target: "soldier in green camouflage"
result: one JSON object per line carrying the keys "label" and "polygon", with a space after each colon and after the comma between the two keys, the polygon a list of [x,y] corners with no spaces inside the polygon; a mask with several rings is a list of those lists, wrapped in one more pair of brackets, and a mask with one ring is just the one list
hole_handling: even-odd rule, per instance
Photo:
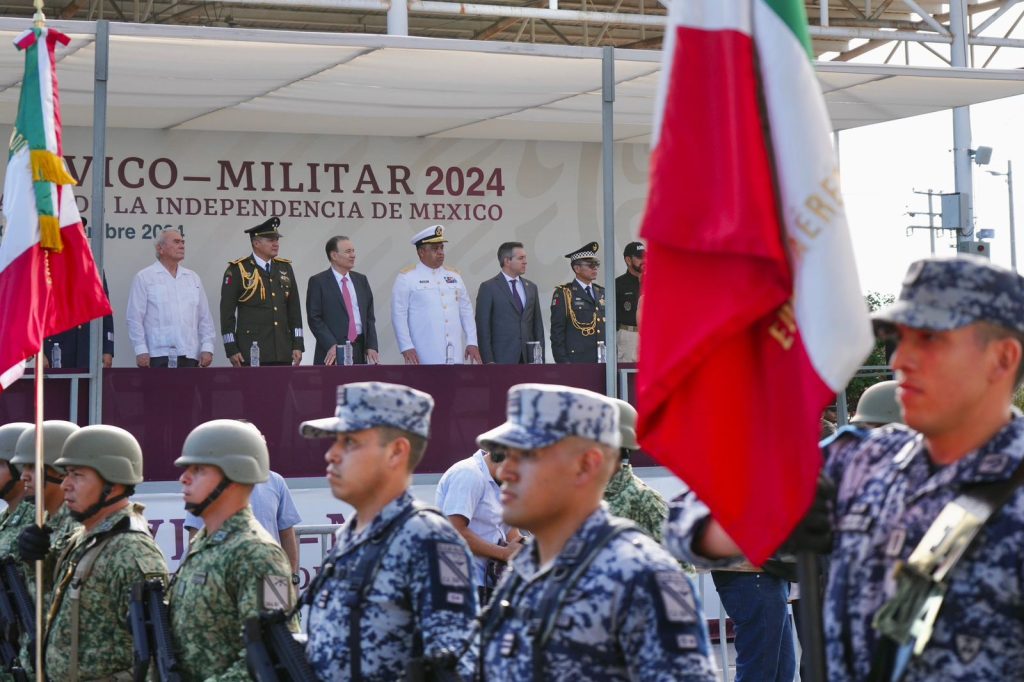
{"label": "soldier in green camouflage", "polygon": [[[56,462],[60,457],[65,441],[80,428],[71,422],[56,420],[43,421],[44,487],[43,491],[45,526],[41,529],[33,522],[22,529],[18,538],[19,553],[22,559],[30,564],[25,571],[26,583],[31,593],[35,595],[35,573],[31,563],[37,560],[43,560],[43,576],[44,614],[48,608],[57,558],[81,524],[72,517],[63,499],[62,484],[65,472]],[[11,463],[21,467],[21,478],[25,485],[26,498],[34,499],[36,483],[34,470],[36,439],[35,429],[28,429],[19,436]]]}
{"label": "soldier in green camouflage", "polygon": [[142,482],[142,451],[136,439],[128,432],[113,426],[95,425],[82,428],[67,439],[60,458],[54,464],[67,470],[62,488],[69,515],[83,525],[72,535],[57,561],[57,582],[52,593],[44,639],[46,676],[52,680],[132,680],[132,635],[126,620],[133,584],[142,580],[167,578],[167,567],[161,551],[152,538],[141,506],[128,500],[137,484]]}
{"label": "soldier in green camouflage", "polygon": [[25,430],[33,428],[30,423],[16,422],[0,426],[0,466],[0,497],[6,502],[7,507],[0,516],[0,558],[13,555],[17,557],[17,536],[23,527],[34,521],[34,504],[31,499],[25,499],[25,491],[24,484],[21,480],[19,467],[9,461],[14,457],[17,439]]}
{"label": "soldier in green camouflage", "polygon": [[263,610],[290,609],[295,598],[290,565],[283,550],[255,519],[248,501],[253,485],[269,479],[269,455],[262,434],[251,424],[230,420],[215,420],[196,427],[187,438],[175,465],[186,469],[180,478],[187,510],[203,519],[204,528],[196,535],[169,588],[169,612],[172,634],[184,682],[213,679],[219,682],[249,680],[242,633],[243,622]]}
{"label": "soldier in green camouflage", "polygon": [[610,512],[614,515],[632,520],[658,542],[662,540],[663,532],[662,528],[668,516],[668,505],[662,496],[636,476],[629,461],[630,453],[639,447],[636,438],[635,426],[637,417],[637,411],[626,401],[615,399],[619,411],[621,440],[621,465],[607,485],[604,494],[604,500],[608,503]]}

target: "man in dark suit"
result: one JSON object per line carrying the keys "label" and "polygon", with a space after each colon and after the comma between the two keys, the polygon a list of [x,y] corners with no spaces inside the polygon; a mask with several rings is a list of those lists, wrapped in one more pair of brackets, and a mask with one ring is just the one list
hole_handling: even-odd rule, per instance
{"label": "man in dark suit", "polygon": [[597,257],[599,246],[597,242],[592,242],[565,256],[570,262],[575,278],[570,282],[556,286],[551,303],[551,339],[552,353],[556,363],[593,363],[598,361],[597,344],[605,340],[605,289],[596,283],[600,262]]}
{"label": "man in dark suit", "polygon": [[373,296],[366,276],[351,269],[355,266],[356,252],[353,244],[346,236],[334,236],[327,241],[325,251],[331,267],[311,277],[308,282],[306,302],[307,320],[316,340],[313,364],[320,365],[343,364],[343,358],[337,358],[339,344],[344,345],[347,339],[352,342],[354,364],[379,363]]}
{"label": "man in dark suit", "polygon": [[482,283],[478,292],[475,315],[480,352],[483,363],[516,364],[530,363],[532,359],[528,343],[539,342],[542,362],[544,331],[537,286],[523,277],[527,268],[527,255],[521,242],[505,242],[499,248],[497,254],[501,272],[493,278]]}
{"label": "man in dark suit", "polygon": [[[53,346],[59,343],[61,358],[61,368],[89,371],[91,340],[91,323],[87,322],[61,333],[44,339],[43,346],[45,367],[53,367]],[[102,353],[101,364],[104,369],[112,367],[114,351],[114,332],[112,315],[106,315],[102,321]],[[105,273],[102,273],[102,281],[105,294],[109,295]],[[87,222],[83,218],[83,225]]]}

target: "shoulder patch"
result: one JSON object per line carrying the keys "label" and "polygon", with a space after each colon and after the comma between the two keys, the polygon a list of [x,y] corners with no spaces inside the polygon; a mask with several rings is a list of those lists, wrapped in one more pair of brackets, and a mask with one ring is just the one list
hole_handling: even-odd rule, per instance
{"label": "shoulder patch", "polygon": [[472,590],[471,566],[465,547],[460,543],[438,540],[428,540],[428,558],[430,562],[431,595],[434,609],[439,609],[472,612],[475,606]]}
{"label": "shoulder patch", "polygon": [[291,606],[291,597],[290,593],[291,581],[289,576],[265,575],[260,586],[260,600],[261,608],[268,611],[279,610],[288,610]]}
{"label": "shoulder patch", "polygon": [[671,651],[688,651],[698,649],[701,644],[697,634],[700,630],[696,600],[690,582],[681,570],[663,570],[650,574],[651,597],[654,603],[658,634],[663,647]]}
{"label": "shoulder patch", "polygon": [[398,274],[404,274],[412,271],[415,270],[416,265],[411,265],[401,269]]}

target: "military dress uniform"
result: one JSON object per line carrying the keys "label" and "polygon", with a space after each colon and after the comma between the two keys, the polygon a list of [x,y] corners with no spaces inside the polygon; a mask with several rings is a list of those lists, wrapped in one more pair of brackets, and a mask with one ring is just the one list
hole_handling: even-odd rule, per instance
{"label": "military dress uniform", "polygon": [[[58,562],[57,573],[58,579],[47,623],[45,659],[47,676],[53,680],[71,680],[75,657],[74,632],[74,599],[78,600],[77,651],[77,679],[94,680],[111,678],[130,680],[133,662],[132,635],[125,616],[128,611],[132,585],[138,581],[156,578],[166,581],[167,569],[163,554],[152,538],[141,505],[133,504],[113,514],[87,533],[83,527],[73,535]],[[82,577],[81,584],[76,586],[73,579],[77,568],[82,566],[91,561],[91,567]]]}
{"label": "military dress uniform", "polygon": [[[447,360],[447,347],[452,346],[453,364],[464,364],[466,346],[476,346],[478,342],[474,311],[467,288],[461,275],[456,270],[443,266],[433,269],[420,262],[400,271],[392,288],[392,321],[401,353],[415,348],[420,364],[445,364]],[[435,226],[418,233],[413,239],[413,245],[445,243],[442,226]]]}
{"label": "military dress uniform", "polygon": [[[598,361],[597,343],[605,340],[605,289],[595,282],[591,286],[594,295],[589,295],[576,278],[555,288],[551,303],[551,317],[550,336],[552,353],[556,363],[593,363]],[[598,244],[594,242],[565,256],[573,261],[596,256]]]}
{"label": "military dress uniform", "polygon": [[[252,254],[229,263],[222,281],[220,305],[221,327],[226,355],[230,357],[239,352],[243,355],[243,364],[250,365],[250,350],[254,341],[259,345],[261,365],[292,365],[292,350],[304,351],[303,327],[298,284],[290,260],[276,257],[268,265],[269,271],[259,266]],[[261,225],[246,231],[257,236],[277,233],[278,218],[274,218]]]}
{"label": "military dress uniform", "polygon": [[[482,675],[486,680],[536,680],[533,656],[540,656],[544,680],[643,680],[647,682],[693,681],[708,682],[716,678],[709,654],[709,640],[696,591],[675,560],[656,543],[637,529],[618,535],[602,548],[566,596],[555,627],[542,651],[535,652],[533,616],[537,615],[549,586],[569,575],[610,521],[608,512],[603,507],[593,513],[569,540],[551,567],[539,567],[537,549],[530,543],[514,557],[495,594],[495,603],[505,598],[509,605],[497,608],[506,613],[494,629],[484,628]],[[523,583],[514,594],[506,594],[503,586],[513,579]]]}
{"label": "military dress uniform", "polygon": [[290,580],[291,569],[284,551],[257,522],[249,506],[228,518],[217,532],[209,535],[204,527],[196,535],[169,588],[169,617],[175,650],[182,668],[182,680],[186,682],[214,679],[221,681],[249,680],[242,633],[242,622],[263,610],[288,609],[294,601],[294,590]]}
{"label": "military dress uniform", "polygon": [[337,533],[337,543],[328,561],[334,565],[333,576],[318,586],[309,614],[307,657],[320,680],[337,681],[355,679],[384,681],[405,679],[408,663],[415,656],[436,657],[447,651],[455,656],[462,651],[473,626],[476,610],[476,596],[472,581],[472,560],[466,544],[448,521],[438,514],[427,512],[409,516],[400,528],[393,531],[373,582],[361,602],[359,677],[354,675],[350,635],[352,608],[347,579],[378,531],[415,504],[410,494],[406,492],[383,508],[368,528],[356,535],[356,516],[351,517]]}

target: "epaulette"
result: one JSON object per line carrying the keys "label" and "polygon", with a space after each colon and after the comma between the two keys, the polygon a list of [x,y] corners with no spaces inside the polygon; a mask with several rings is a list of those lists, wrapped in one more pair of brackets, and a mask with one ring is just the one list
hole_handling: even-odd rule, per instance
{"label": "epaulette", "polygon": [[399,274],[404,274],[412,271],[415,270],[416,266],[415,265],[411,265],[404,268],[399,271]]}
{"label": "epaulette", "polygon": [[236,260],[229,261],[229,265],[239,264],[249,258],[249,256],[245,256]]}
{"label": "epaulette", "polygon": [[570,283],[560,284],[556,285],[556,290],[560,289],[561,290],[567,290],[571,291],[572,285],[571,281]]}
{"label": "epaulette", "polygon": [[291,263],[291,260],[289,259],[284,258],[280,257],[275,257],[271,260],[275,261],[273,262]]}
{"label": "epaulette", "polygon": [[461,275],[460,271],[454,267],[444,266],[444,270],[445,269],[456,274]]}

